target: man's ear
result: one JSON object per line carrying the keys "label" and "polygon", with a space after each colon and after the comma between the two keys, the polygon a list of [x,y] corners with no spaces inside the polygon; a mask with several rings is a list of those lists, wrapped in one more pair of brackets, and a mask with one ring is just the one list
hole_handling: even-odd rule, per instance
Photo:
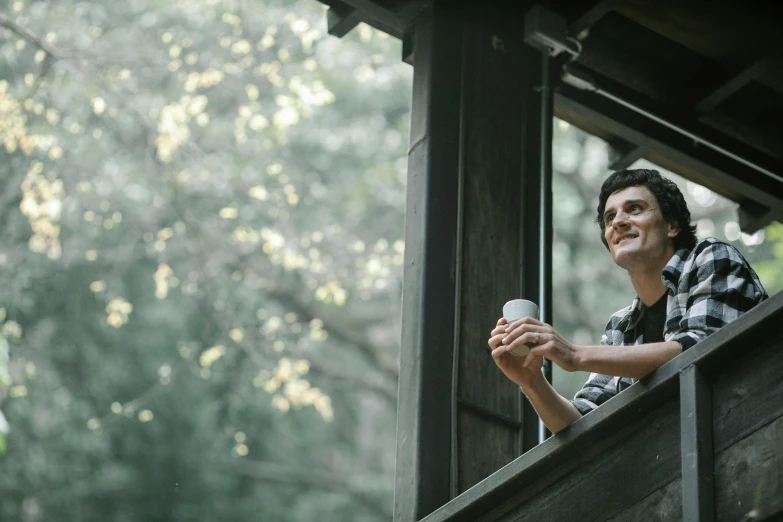
{"label": "man's ear", "polygon": [[669,223],[668,224],[668,230],[667,235],[669,238],[673,238],[677,236],[679,234],[680,230],[679,226],[677,222],[671,222]]}

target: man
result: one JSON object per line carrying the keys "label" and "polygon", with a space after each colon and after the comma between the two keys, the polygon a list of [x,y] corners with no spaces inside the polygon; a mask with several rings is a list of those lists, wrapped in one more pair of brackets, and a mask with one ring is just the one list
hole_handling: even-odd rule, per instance
{"label": "man", "polygon": [[[528,318],[506,324],[505,317],[499,320],[488,341],[495,363],[526,395],[546,426],[555,433],[625,389],[638,380],[732,321],[768,297],[756,274],[735,248],[714,238],[697,241],[685,200],[677,186],[654,170],[617,171],[603,182],[599,199],[597,222],[601,228],[603,241],[615,263],[626,270],[637,296],[631,305],[612,315],[600,346],[576,346],[565,339],[548,324]],[[558,394],[542,375],[543,356],[567,371],[590,371],[591,376],[572,402]],[[532,348],[526,357],[516,357],[511,352],[525,343]]]}

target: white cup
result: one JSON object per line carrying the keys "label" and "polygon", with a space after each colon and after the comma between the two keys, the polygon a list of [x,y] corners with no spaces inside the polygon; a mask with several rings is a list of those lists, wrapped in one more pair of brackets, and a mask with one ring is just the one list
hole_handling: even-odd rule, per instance
{"label": "white cup", "polygon": [[[530,317],[536,319],[539,317],[539,309],[537,304],[531,301],[522,299],[516,299],[508,302],[503,306],[503,315],[506,319],[508,324],[525,317]],[[516,356],[525,356],[529,353],[530,349],[527,345],[523,345],[514,349],[511,353]]]}

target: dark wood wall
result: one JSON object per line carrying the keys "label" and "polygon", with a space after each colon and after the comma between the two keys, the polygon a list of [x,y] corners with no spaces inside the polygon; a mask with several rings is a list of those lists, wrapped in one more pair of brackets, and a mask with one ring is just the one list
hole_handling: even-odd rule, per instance
{"label": "dark wood wall", "polygon": [[395,505],[395,520],[419,520],[537,444],[537,418],[519,391],[496,367],[486,344],[507,300],[523,297],[537,301],[537,248],[541,226],[536,218],[540,204],[540,173],[531,165],[530,148],[540,152],[542,135],[528,132],[540,109],[528,97],[541,66],[541,55],[523,43],[523,9],[508,11],[498,4],[479,2],[435,3],[418,17],[414,33],[414,78],[406,219],[406,241]]}

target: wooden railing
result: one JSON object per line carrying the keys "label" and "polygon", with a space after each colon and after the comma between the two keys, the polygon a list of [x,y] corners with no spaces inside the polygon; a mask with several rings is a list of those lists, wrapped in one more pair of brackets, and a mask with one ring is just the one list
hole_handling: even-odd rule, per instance
{"label": "wooden railing", "polygon": [[729,521],[783,519],[783,291],[677,357],[598,408],[427,516],[423,521],[536,521],[648,520]]}

